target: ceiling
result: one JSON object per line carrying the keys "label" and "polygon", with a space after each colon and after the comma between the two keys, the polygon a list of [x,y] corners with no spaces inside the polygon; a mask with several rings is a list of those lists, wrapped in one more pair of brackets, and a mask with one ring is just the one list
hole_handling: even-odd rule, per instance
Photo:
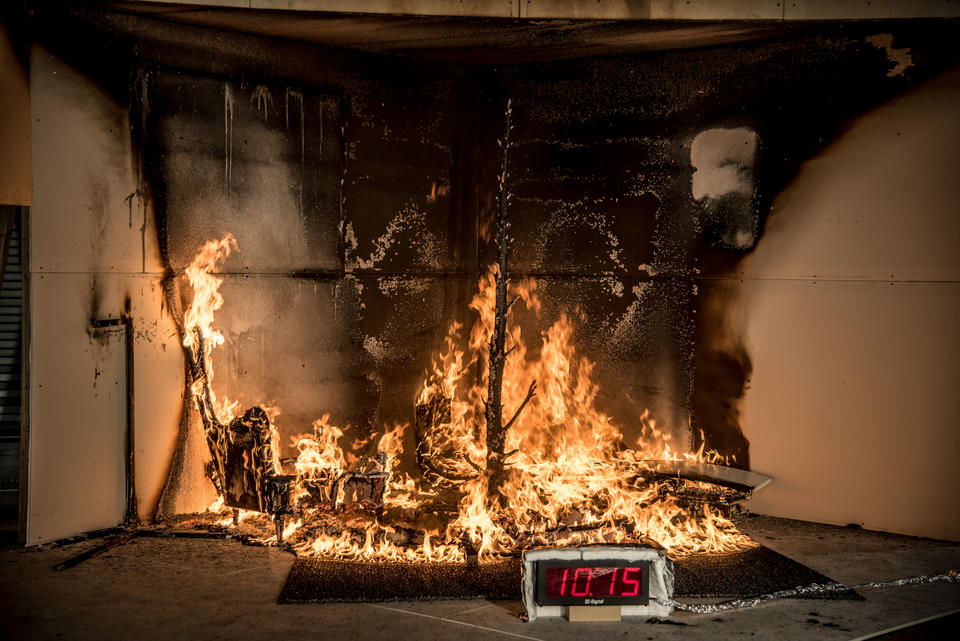
{"label": "ceiling", "polygon": [[693,21],[531,19],[333,13],[308,11],[233,9],[131,2],[107,2],[100,5],[110,10],[165,21],[243,33],[456,64],[485,66],[516,64],[642,52],[696,48],[775,39],[812,27],[812,23],[792,23],[780,21]]}

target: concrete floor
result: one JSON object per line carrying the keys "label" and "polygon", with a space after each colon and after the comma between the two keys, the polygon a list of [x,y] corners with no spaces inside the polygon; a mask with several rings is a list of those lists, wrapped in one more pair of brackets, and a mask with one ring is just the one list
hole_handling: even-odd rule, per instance
{"label": "concrete floor", "polygon": [[[666,622],[628,620],[618,623],[569,623],[564,620],[520,621],[521,602],[450,601],[328,605],[277,605],[276,600],[294,556],[278,549],[246,546],[234,541],[138,538],[66,571],[54,572],[51,566],[97,543],[93,541],[39,552],[8,545],[0,549],[0,638],[9,639],[277,639],[287,635],[315,639],[511,639],[716,639],[753,637],[763,639],[853,639],[912,621],[960,608],[960,584],[931,584],[862,591],[866,601],[780,600],[750,608],[705,615],[678,612]],[[936,541],[750,515],[741,526],[758,541],[841,582],[853,584],[882,581],[960,569],[960,544]]]}

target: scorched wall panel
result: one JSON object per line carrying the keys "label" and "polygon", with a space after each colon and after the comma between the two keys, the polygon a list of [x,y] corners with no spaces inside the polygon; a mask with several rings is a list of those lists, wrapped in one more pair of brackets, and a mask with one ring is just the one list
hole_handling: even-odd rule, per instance
{"label": "scorched wall panel", "polygon": [[740,327],[755,368],[744,400],[744,424],[756,470],[774,475],[776,481],[751,500],[751,509],[782,516],[842,524],[857,522],[868,528],[956,540],[960,538],[956,507],[960,489],[955,468],[960,410],[955,389],[960,376],[960,261],[960,223],[955,212],[960,190],[954,176],[960,143],[960,69],[955,68],[883,105],[852,123],[843,135],[803,167],[792,184],[776,200],[761,244],[743,264],[742,277],[725,317],[730,325]]}
{"label": "scorched wall panel", "polygon": [[454,188],[466,188],[476,177],[459,175],[468,169],[458,162],[458,133],[466,136],[457,103],[468,99],[456,73],[426,69],[386,79],[373,74],[369,82],[349,96],[349,111],[345,120],[344,228],[345,270],[352,273],[374,272],[391,274],[412,273],[426,274],[476,272],[476,224],[457,205]]}
{"label": "scorched wall panel", "polygon": [[33,124],[34,200],[29,219],[31,322],[28,516],[27,537],[30,544],[117,524],[124,516],[126,479],[124,475],[126,410],[125,358],[122,334],[92,332],[91,321],[130,315],[134,334],[134,376],[140,399],[135,407],[134,432],[139,517],[151,519],[166,476],[182,404],[183,361],[176,332],[161,288],[162,267],[157,261],[156,229],[138,184],[131,151],[127,105],[48,50],[35,45],[31,55],[31,103]]}
{"label": "scorched wall panel", "polygon": [[203,242],[232,233],[244,250],[225,267],[254,272],[336,271],[338,267],[339,188],[342,132],[339,97],[294,86],[161,72],[148,74],[145,108],[150,139],[147,165],[164,226],[163,242],[171,268],[186,268]]}

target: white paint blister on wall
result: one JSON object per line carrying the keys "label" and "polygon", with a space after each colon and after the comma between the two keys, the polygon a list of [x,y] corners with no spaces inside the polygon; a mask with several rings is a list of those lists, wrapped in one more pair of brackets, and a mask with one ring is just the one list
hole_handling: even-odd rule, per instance
{"label": "white paint blister on wall", "polygon": [[729,194],[752,195],[754,189],[753,168],[757,147],[757,133],[749,128],[742,127],[731,129],[720,128],[705,130],[696,136],[691,145],[691,164],[695,169],[691,185],[693,197],[698,201],[709,198],[719,198]]}
{"label": "white paint blister on wall", "polygon": [[866,38],[866,42],[876,47],[885,51],[888,61],[895,64],[887,73],[887,77],[893,77],[901,75],[914,64],[909,48],[893,48],[893,35],[888,33],[881,33]]}
{"label": "white paint blister on wall", "polygon": [[428,288],[430,280],[423,278],[418,278],[407,276],[382,276],[377,279],[379,291],[384,295],[388,297],[410,296],[424,292]]}
{"label": "white paint blister on wall", "polygon": [[345,244],[347,252],[348,271],[354,269],[373,270],[393,252],[406,243],[406,250],[412,250],[415,256],[415,264],[419,267],[432,270],[440,269],[442,246],[438,239],[427,227],[426,213],[415,203],[408,203],[403,209],[396,213],[387,225],[384,233],[373,241],[373,250],[367,259],[353,253],[358,249],[358,241],[351,222],[347,222],[345,230]]}
{"label": "white paint blister on wall", "polygon": [[379,363],[383,361],[387,355],[387,348],[385,344],[376,337],[368,336],[363,341],[363,348]]}
{"label": "white paint blister on wall", "polygon": [[642,330],[642,322],[641,315],[645,295],[650,286],[650,282],[646,281],[637,284],[632,287],[632,292],[634,299],[629,305],[623,314],[617,321],[613,328],[611,346],[618,346],[626,341],[628,336],[636,335]]}
{"label": "white paint blister on wall", "polygon": [[[619,238],[613,233],[613,220],[605,214],[592,210],[592,206],[603,206],[603,199],[589,201],[581,199],[573,202],[553,201],[533,201],[554,204],[557,208],[541,230],[541,241],[536,245],[533,263],[533,270],[551,270],[550,266],[564,257],[558,253],[557,247],[569,247],[565,240],[581,235],[588,230],[595,232],[597,244],[605,248],[605,252],[594,257],[605,263],[600,273],[600,281],[611,296],[622,297],[624,293],[624,283],[615,275],[626,270]],[[572,260],[580,260],[580,250],[571,253]],[[593,258],[584,258],[587,263]]]}
{"label": "white paint blister on wall", "polygon": [[736,249],[749,249],[756,241],[757,223],[751,202],[755,193],[754,168],[758,145],[757,133],[748,127],[734,128],[714,128],[703,131],[694,138],[690,151],[691,164],[694,169],[691,181],[691,189],[694,199],[705,206],[705,217],[702,222],[719,230],[720,242],[728,247]]}

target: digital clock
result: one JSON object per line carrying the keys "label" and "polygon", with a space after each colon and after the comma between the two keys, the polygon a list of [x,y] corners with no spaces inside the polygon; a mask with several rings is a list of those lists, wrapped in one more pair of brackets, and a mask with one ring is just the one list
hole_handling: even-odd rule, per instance
{"label": "digital clock", "polygon": [[671,615],[674,580],[672,563],[662,549],[642,544],[623,544],[549,548],[537,548],[524,551],[522,559],[522,594],[529,621],[544,617],[565,617],[569,620],[608,620],[604,616],[629,617],[663,617]]}
{"label": "digital clock", "polygon": [[649,600],[650,561],[629,561],[621,559],[569,560],[544,559],[536,562],[537,582],[536,602],[541,605],[647,605]]}

